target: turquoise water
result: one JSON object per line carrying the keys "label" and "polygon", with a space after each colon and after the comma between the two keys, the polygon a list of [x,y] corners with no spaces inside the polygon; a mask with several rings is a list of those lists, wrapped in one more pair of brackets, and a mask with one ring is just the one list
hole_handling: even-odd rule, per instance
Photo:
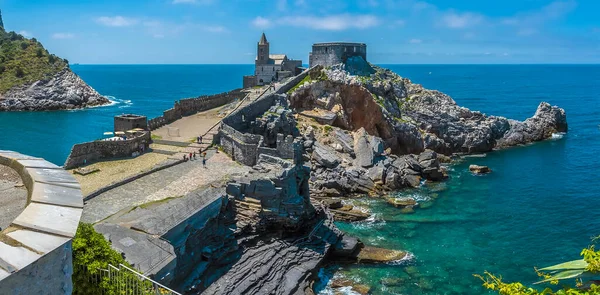
{"label": "turquoise water", "polygon": [[[408,76],[426,87],[438,89],[451,95],[461,105],[488,113],[522,119],[532,115],[538,103],[543,100],[566,108],[570,128],[569,134],[560,140],[543,142],[492,153],[483,158],[472,158],[452,167],[451,178],[446,182],[421,189],[404,191],[398,194],[417,196],[422,199],[434,199],[431,208],[416,210],[415,214],[405,215],[382,200],[365,199],[366,207],[377,213],[374,220],[357,224],[338,223],[341,229],[360,238],[367,244],[410,251],[415,255],[412,261],[397,265],[373,266],[332,266],[326,269],[326,276],[337,270],[337,276],[345,276],[372,286],[374,294],[487,294],[480,287],[480,281],[471,275],[486,270],[501,275],[507,280],[520,280],[528,284],[537,281],[533,266],[545,266],[578,258],[579,251],[590,243],[590,237],[600,234],[600,181],[595,172],[600,166],[600,66],[419,66],[415,67],[393,66],[393,70],[401,74],[411,72]],[[494,172],[485,176],[473,176],[467,171],[469,164],[489,165]]]}
{"label": "turquoise water", "polygon": [[[471,275],[486,270],[501,274],[508,280],[536,281],[532,266],[543,266],[577,258],[580,249],[588,245],[590,237],[600,233],[600,182],[596,173],[600,165],[600,66],[528,66],[393,65],[386,67],[427,87],[448,93],[462,106],[488,113],[522,120],[532,115],[540,101],[547,101],[567,109],[570,132],[562,139],[491,153],[484,158],[472,158],[455,166],[448,181],[431,187],[399,193],[416,195],[424,199],[436,197],[431,206],[406,216],[379,199],[366,199],[365,206],[378,213],[374,220],[357,224],[339,224],[340,228],[359,237],[367,244],[411,251],[415,257],[409,265],[349,266],[328,268],[373,286],[374,294],[483,294],[479,282]],[[102,94],[113,96],[117,103],[111,106],[78,111],[30,113],[0,113],[0,149],[11,149],[42,157],[61,165],[74,143],[98,138],[104,131],[112,130],[112,115],[123,113],[138,113],[153,117],[170,107],[176,99],[226,91],[241,86],[241,76],[252,73],[252,65],[191,65],[103,66],[81,65],[72,69]],[[495,171],[489,175],[477,177],[465,171],[471,163],[489,165]],[[398,279],[399,286],[385,286],[380,282],[387,278]]]}
{"label": "turquoise water", "polygon": [[175,100],[207,94],[213,94],[228,91],[242,86],[242,76],[253,73],[253,65],[73,65],[71,69],[100,93],[108,96],[115,101],[114,105],[75,111],[34,112],[0,112],[0,149],[18,150],[23,153],[42,157],[58,165],[62,165],[74,144],[101,138],[104,131],[113,131],[113,116],[124,113],[130,113],[146,115],[150,118],[161,115],[164,110],[171,108]]}

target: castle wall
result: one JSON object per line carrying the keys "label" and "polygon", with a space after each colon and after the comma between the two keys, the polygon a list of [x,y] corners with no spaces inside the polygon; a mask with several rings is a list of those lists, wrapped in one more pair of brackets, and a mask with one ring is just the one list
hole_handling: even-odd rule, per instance
{"label": "castle wall", "polygon": [[245,132],[249,129],[250,123],[263,114],[278,100],[287,98],[283,95],[292,88],[308,75],[311,70],[306,70],[299,75],[288,81],[277,89],[275,93],[267,95],[250,104],[239,109],[223,119],[219,130],[218,141],[224,152],[231,156],[235,160],[246,165],[251,166],[255,165],[261,153],[273,156],[290,159],[294,157],[293,146],[293,137],[289,136],[277,135],[277,148],[270,148],[262,146],[264,138],[260,135]]}
{"label": "castle wall", "polygon": [[313,44],[312,51],[309,55],[309,67],[313,67],[319,65],[326,66],[330,66],[341,63],[346,62],[348,57],[361,56],[366,62],[367,58],[366,45],[362,43],[318,43],[320,44]]}
{"label": "castle wall", "polygon": [[70,154],[66,160],[64,166],[65,169],[72,169],[83,165],[84,161],[88,163],[99,160],[104,159],[125,157],[129,157],[132,153],[140,150],[140,146],[144,146],[147,150],[151,141],[151,137],[150,132],[144,132],[143,135],[130,139],[119,141],[96,141],[77,144],[73,146]]}
{"label": "castle wall", "polygon": [[245,96],[243,89],[236,89],[231,91],[214,95],[207,95],[194,98],[183,99],[175,102],[174,107],[168,110],[164,111],[162,116],[150,119],[148,122],[148,128],[151,130],[155,130],[167,124],[169,124],[183,117],[218,107],[232,102]]}
{"label": "castle wall", "polygon": [[121,116],[114,116],[114,131],[126,131],[131,130],[135,128],[139,128],[146,129],[147,127],[147,120],[146,116],[126,115]]}
{"label": "castle wall", "polygon": [[253,87],[257,85],[257,80],[255,75],[250,75],[252,76],[243,76],[243,88],[249,88]]}

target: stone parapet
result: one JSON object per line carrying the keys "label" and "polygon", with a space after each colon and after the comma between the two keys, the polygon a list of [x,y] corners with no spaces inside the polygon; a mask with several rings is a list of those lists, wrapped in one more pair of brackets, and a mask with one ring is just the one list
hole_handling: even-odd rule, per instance
{"label": "stone parapet", "polygon": [[0,165],[9,166],[19,174],[28,191],[28,204],[10,226],[0,233],[0,294],[71,294],[73,289],[71,277],[73,272],[72,261],[72,239],[75,235],[82,212],[83,204],[82,196],[79,184],[68,172],[57,166],[42,159],[28,156],[16,152],[0,150]]}

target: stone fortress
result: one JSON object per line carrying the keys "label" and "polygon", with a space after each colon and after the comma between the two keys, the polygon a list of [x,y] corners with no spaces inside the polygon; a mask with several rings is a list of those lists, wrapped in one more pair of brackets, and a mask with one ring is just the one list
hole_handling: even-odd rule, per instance
{"label": "stone fortress", "polygon": [[358,56],[362,57],[364,61],[367,61],[367,57],[366,44],[362,43],[334,42],[329,42],[325,43],[315,43],[312,47],[312,51],[309,55],[309,68],[319,65],[326,67],[346,62],[348,58]]}
{"label": "stone fortress", "polygon": [[257,56],[255,60],[255,74],[251,76],[244,76],[243,81],[243,87],[247,88],[259,85],[263,85],[297,75],[301,72],[302,61],[289,59],[286,54],[270,54],[270,45],[266,38],[266,35],[263,33],[257,47]]}

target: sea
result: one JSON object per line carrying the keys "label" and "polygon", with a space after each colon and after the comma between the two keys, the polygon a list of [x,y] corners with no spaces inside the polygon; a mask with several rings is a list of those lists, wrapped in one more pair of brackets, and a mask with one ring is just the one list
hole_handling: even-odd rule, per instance
{"label": "sea", "polygon": [[[422,205],[414,213],[406,214],[385,202],[385,198],[361,198],[354,201],[354,205],[374,213],[373,218],[359,223],[337,223],[343,231],[361,239],[365,244],[410,252],[406,259],[386,264],[327,265],[319,272],[323,282],[316,287],[321,294],[333,293],[326,285],[335,278],[346,278],[371,287],[372,294],[488,294],[474,274],[482,274],[486,271],[499,275],[506,281],[520,281],[530,286],[538,280],[533,267],[542,267],[578,258],[581,250],[592,243],[591,238],[600,234],[600,138],[600,65],[381,65],[428,88],[448,93],[459,105],[488,114],[523,120],[532,116],[542,100],[566,109],[570,132],[546,141],[470,157],[449,167],[451,175],[447,181],[433,184],[423,184],[422,188],[400,191],[393,194],[416,197]],[[112,131],[113,115],[129,113],[158,116],[178,99],[222,92],[241,87],[242,76],[253,73],[253,65],[75,65],[71,68],[97,91],[113,100],[113,105],[82,110],[70,111],[0,113],[0,148],[42,157],[59,165],[63,164],[73,144],[101,138],[104,131]],[[470,164],[488,165],[494,172],[483,176],[472,175],[467,169]]]}

